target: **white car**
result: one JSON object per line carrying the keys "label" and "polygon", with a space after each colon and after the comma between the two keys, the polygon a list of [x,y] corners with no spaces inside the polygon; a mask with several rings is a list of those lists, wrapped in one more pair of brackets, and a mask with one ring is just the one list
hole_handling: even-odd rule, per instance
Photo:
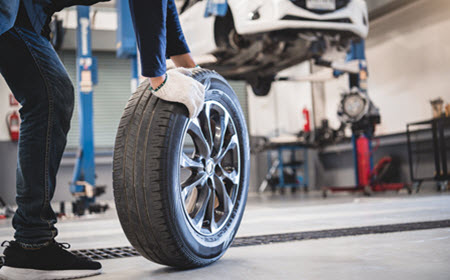
{"label": "white car", "polygon": [[276,74],[282,70],[312,58],[319,59],[330,51],[346,52],[350,45],[351,40],[366,38],[368,31],[368,17],[367,6],[364,0],[228,0],[228,13],[224,16],[216,16],[204,17],[208,0],[177,0],[177,4],[180,9],[180,18],[185,35],[194,55],[213,54],[216,60],[214,63],[203,64],[202,66],[215,70],[228,79],[243,79],[248,81],[257,95],[266,95]]}

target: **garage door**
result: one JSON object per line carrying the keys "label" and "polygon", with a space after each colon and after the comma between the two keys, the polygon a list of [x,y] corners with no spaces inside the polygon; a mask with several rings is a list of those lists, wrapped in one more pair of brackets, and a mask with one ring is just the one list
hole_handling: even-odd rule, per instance
{"label": "garage door", "polygon": [[[111,149],[114,145],[114,141],[116,132],[123,109],[130,95],[130,61],[116,58],[115,53],[109,52],[97,52],[93,54],[98,58],[98,75],[99,83],[94,89],[94,130],[95,144],[96,148],[102,148]],[[71,125],[71,129],[68,136],[68,148],[78,148],[79,138],[78,109],[78,93],[75,98],[76,106]],[[72,80],[75,84],[76,78],[75,55],[75,51],[65,51],[60,54],[61,59],[66,67]],[[230,81],[241,103],[247,121],[248,120],[247,107],[247,98],[245,82],[239,81]]]}

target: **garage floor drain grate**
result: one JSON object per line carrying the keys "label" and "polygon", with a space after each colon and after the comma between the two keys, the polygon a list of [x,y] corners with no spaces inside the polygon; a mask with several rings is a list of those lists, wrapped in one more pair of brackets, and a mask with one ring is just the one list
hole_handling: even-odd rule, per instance
{"label": "garage floor drain grate", "polygon": [[450,220],[440,220],[438,221],[421,222],[371,226],[346,228],[326,230],[310,231],[302,232],[286,233],[255,236],[244,237],[236,238],[231,247],[236,247],[251,246],[295,241],[341,237],[362,235],[401,232],[407,231],[411,231],[450,227]]}
{"label": "garage floor drain grate", "polygon": [[77,255],[90,258],[96,260],[101,260],[119,258],[138,256],[140,256],[140,255],[133,247],[127,246],[129,247],[118,247],[110,248],[92,249],[74,250],[71,252]]}
{"label": "garage floor drain grate", "polygon": [[[332,238],[373,234],[389,233],[411,231],[432,229],[441,228],[446,228],[450,227],[450,220],[440,220],[436,221],[420,222],[372,226],[346,228],[326,230],[286,233],[244,237],[236,238],[231,247],[239,247],[260,245],[296,241],[328,238]],[[140,256],[140,254],[133,248],[128,246],[126,247],[121,247],[94,249],[74,250],[72,252],[80,256],[84,256],[96,260],[101,260]],[[3,265],[3,256],[1,259],[0,265]]]}

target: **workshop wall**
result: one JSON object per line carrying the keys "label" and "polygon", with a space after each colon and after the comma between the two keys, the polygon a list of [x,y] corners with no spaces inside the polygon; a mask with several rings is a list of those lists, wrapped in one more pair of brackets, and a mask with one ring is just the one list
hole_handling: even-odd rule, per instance
{"label": "workshop wall", "polygon": [[[382,124],[376,127],[378,136],[405,132],[406,123],[432,118],[429,100],[441,96],[446,102],[450,102],[450,92],[446,83],[441,82],[447,80],[450,75],[450,39],[447,35],[450,28],[450,1],[441,0],[418,1],[371,22],[371,28],[367,44],[367,51],[369,71],[369,94],[381,112]],[[300,130],[300,118],[299,111],[302,107],[302,100],[311,100],[311,90],[308,83],[292,82],[276,82],[268,97],[255,97],[249,90],[250,131],[252,135],[275,136],[278,131],[295,133]],[[354,175],[351,145],[348,143],[339,145],[338,149],[330,149],[318,154],[312,151],[310,155],[313,167],[310,176],[313,188],[327,185],[338,185],[342,186],[354,184]],[[405,134],[400,134],[383,138],[375,156],[375,163],[381,156],[390,155],[398,159],[400,163],[401,180],[410,182]],[[340,125],[336,114],[341,93],[348,89],[348,78],[344,76],[339,79],[327,81],[325,85],[325,98],[326,116],[330,121],[330,126],[336,128]],[[261,183],[267,170],[265,153],[253,156],[252,185],[253,191]],[[427,168],[432,168],[432,155],[421,158],[422,164]],[[298,68],[293,68],[289,75],[309,74],[307,67],[302,73]],[[286,85],[280,90],[279,83]],[[426,183],[431,187],[434,183]]]}
{"label": "workshop wall", "polygon": [[[450,102],[450,92],[447,81],[450,74],[450,39],[448,31],[450,27],[450,1],[444,0],[436,0],[430,1],[422,0],[413,3],[389,14],[371,21],[369,36],[367,42],[367,52],[369,71],[369,94],[376,105],[380,108],[382,123],[377,128],[378,135],[402,132],[406,130],[406,123],[428,119],[432,117],[431,107],[429,101],[441,96],[446,102]],[[344,77],[338,80],[326,82],[327,115],[333,126],[337,126],[338,122],[336,115],[337,105],[340,99],[339,92],[347,87],[347,79]]]}
{"label": "workshop wall", "polygon": [[[303,127],[303,122],[302,111],[305,106],[311,111],[312,106],[311,91],[311,86],[309,82],[279,81],[281,82],[274,82],[268,95],[264,97],[259,97],[253,94],[250,86],[247,87],[248,92],[249,114],[249,133],[253,136],[265,136],[269,137],[287,134],[297,134]],[[309,74],[309,63],[306,62],[280,72],[279,76],[300,76]]]}

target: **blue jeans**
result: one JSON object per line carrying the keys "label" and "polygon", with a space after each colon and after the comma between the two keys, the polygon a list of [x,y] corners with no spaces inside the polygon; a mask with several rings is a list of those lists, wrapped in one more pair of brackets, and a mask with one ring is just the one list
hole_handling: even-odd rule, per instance
{"label": "blue jeans", "polygon": [[66,137],[69,130],[74,104],[74,89],[66,70],[55,51],[47,39],[34,32],[22,8],[14,27],[0,36],[0,71],[15,97],[22,106],[20,110],[21,120],[17,173],[17,195],[16,200],[18,208],[13,219],[13,226],[16,230],[15,238],[18,242],[33,247],[43,246],[50,241],[57,235],[56,222],[56,216],[51,207],[50,202],[54,194],[56,183],[56,176],[66,143]]}

